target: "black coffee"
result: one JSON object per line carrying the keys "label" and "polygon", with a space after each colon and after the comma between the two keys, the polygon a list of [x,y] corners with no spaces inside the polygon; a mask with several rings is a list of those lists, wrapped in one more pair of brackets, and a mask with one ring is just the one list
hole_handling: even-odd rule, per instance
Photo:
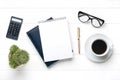
{"label": "black coffee", "polygon": [[102,40],[97,40],[95,41],[94,41],[92,45],[92,49],[95,53],[99,55],[104,53],[106,51],[107,47],[106,43]]}

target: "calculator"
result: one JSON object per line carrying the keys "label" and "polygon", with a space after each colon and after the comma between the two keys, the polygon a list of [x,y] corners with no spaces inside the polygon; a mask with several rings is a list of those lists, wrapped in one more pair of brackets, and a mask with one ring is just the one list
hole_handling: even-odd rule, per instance
{"label": "calculator", "polygon": [[23,19],[12,16],[10,21],[8,30],[6,36],[6,37],[11,39],[18,40],[18,38],[21,27],[23,20]]}

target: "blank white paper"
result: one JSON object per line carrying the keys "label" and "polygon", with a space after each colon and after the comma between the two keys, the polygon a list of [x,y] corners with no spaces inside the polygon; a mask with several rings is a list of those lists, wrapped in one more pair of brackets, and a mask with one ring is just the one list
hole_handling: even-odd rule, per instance
{"label": "blank white paper", "polygon": [[64,19],[55,20],[42,23],[39,24],[40,33],[42,46],[44,58],[44,61],[47,62],[51,61],[64,59],[71,58],[72,58],[73,55],[71,47],[71,43],[69,31],[69,28],[66,18],[62,18]]}

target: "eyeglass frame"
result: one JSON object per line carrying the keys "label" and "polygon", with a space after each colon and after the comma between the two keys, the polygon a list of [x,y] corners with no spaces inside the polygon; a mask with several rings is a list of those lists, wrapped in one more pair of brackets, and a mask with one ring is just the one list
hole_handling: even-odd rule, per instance
{"label": "eyeglass frame", "polygon": [[[81,11],[79,11],[78,14],[78,18],[80,22],[81,21],[83,23],[85,23],[89,21],[90,20],[91,20],[91,24],[94,26],[92,27],[99,28],[103,25],[105,21],[102,19],[94,16]],[[82,16],[83,16],[86,15],[89,19],[87,21],[83,22],[80,18]],[[95,19],[99,22],[100,26],[95,26],[93,23],[93,19]],[[81,15],[79,15],[79,14],[83,14]],[[100,23],[101,20],[102,23]]]}

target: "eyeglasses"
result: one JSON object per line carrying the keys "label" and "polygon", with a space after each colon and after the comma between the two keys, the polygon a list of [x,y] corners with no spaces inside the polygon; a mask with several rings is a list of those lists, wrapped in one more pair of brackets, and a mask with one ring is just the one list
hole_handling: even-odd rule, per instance
{"label": "eyeglasses", "polygon": [[90,19],[91,21],[92,26],[93,24],[93,27],[97,28],[101,27],[104,23],[104,20],[94,16],[88,14],[81,11],[79,11],[78,14],[78,18],[81,22],[85,23],[89,21]]}

